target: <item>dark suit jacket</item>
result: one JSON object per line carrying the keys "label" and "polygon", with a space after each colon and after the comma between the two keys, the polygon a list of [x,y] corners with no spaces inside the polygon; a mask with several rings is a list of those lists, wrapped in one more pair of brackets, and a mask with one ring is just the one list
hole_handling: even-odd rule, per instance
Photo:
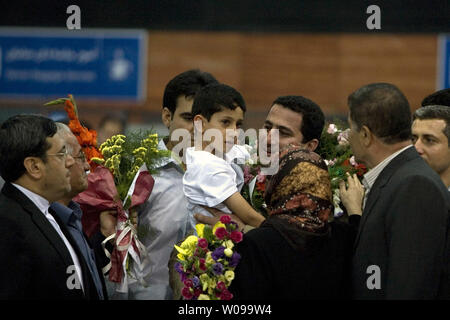
{"label": "dark suit jacket", "polygon": [[0,299],[98,299],[94,284],[82,255],[66,227],[59,222],[61,229],[74,249],[79,259],[83,275],[84,295],[82,290],[74,288],[67,284],[74,283],[68,278],[74,274],[69,267],[75,265],[62,239],[44,215],[22,192],[9,183],[6,183],[0,196]]}
{"label": "dark suit jacket", "polygon": [[[426,299],[449,298],[449,224],[450,196],[440,178],[425,162],[412,146],[404,151],[392,160],[379,175],[371,189],[364,209],[355,243],[352,274],[354,299]],[[380,289],[369,289],[366,283],[376,284],[376,272],[367,268],[372,265],[379,267]]]}

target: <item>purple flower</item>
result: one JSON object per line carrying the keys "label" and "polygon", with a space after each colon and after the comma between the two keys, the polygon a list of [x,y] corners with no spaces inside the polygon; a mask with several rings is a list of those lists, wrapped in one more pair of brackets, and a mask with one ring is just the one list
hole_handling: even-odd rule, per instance
{"label": "purple flower", "polygon": [[220,246],[219,247],[215,249],[211,255],[214,260],[216,261],[224,256],[224,252],[225,248],[226,247]]}
{"label": "purple flower", "polygon": [[180,274],[184,272],[182,264],[180,262],[176,262],[174,266],[175,270],[179,273],[180,273]]}
{"label": "purple flower", "polygon": [[231,257],[231,259],[229,265],[231,267],[235,267],[237,266],[239,262],[241,257],[239,253],[236,252],[235,251]]}
{"label": "purple flower", "polygon": [[220,263],[215,263],[213,266],[213,272],[217,275],[218,275],[222,274],[223,270],[223,265]]}
{"label": "purple flower", "polygon": [[196,276],[195,275],[192,279],[192,280],[194,287],[198,287],[200,285],[200,281],[198,277]]}

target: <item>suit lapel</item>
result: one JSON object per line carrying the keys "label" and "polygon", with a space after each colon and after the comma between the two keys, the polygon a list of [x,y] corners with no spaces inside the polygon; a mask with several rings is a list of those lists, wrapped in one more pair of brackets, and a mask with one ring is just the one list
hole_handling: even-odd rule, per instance
{"label": "suit lapel", "polygon": [[395,157],[380,173],[372,187],[368,196],[367,202],[362,215],[356,238],[354,247],[356,248],[360,238],[360,236],[367,220],[370,215],[374,210],[374,206],[377,202],[379,198],[382,193],[382,189],[386,186],[393,174],[402,166],[408,161],[415,159],[415,158],[420,157],[414,147],[410,147]]}
{"label": "suit lapel", "polygon": [[55,249],[65,264],[69,266],[74,264],[71,257],[69,252],[66,247],[63,241],[55,229],[47,219],[45,216],[32,201],[19,190],[9,183],[5,183],[5,185],[2,191],[5,195],[14,200],[20,205],[21,205],[24,210],[29,213],[33,222],[43,235]]}

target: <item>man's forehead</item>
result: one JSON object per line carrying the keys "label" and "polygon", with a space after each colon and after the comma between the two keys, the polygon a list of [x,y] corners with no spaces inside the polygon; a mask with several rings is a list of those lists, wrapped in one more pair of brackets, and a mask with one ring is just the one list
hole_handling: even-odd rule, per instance
{"label": "man's forehead", "polygon": [[266,122],[270,122],[273,126],[280,127],[286,127],[291,129],[300,131],[300,129],[302,124],[303,116],[302,114],[289,109],[275,103],[271,108],[266,118]]}
{"label": "man's forehead", "polygon": [[52,137],[48,137],[46,138],[47,142],[51,145],[50,149],[57,150],[59,150],[65,146],[65,141],[63,137],[59,133],[55,133]]}
{"label": "man's forehead", "polygon": [[183,95],[182,95],[178,97],[176,103],[176,108],[175,113],[178,114],[186,113],[190,113],[192,112],[192,108],[193,102],[194,101],[193,97],[187,97]]}
{"label": "man's forehead", "polygon": [[412,125],[412,129],[417,131],[418,130],[432,132],[441,132],[445,128],[446,124],[445,120],[441,119],[415,119]]}

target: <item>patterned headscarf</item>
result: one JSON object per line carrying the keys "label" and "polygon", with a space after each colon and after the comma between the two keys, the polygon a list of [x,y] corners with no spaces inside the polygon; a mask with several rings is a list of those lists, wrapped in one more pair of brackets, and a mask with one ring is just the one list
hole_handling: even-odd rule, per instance
{"label": "patterned headscarf", "polygon": [[280,164],[279,171],[271,177],[266,187],[265,200],[269,210],[269,217],[263,225],[270,225],[280,232],[295,249],[304,250],[311,240],[329,233],[328,219],[333,209],[331,185],[326,164],[318,154],[296,147],[292,147],[280,153]]}

